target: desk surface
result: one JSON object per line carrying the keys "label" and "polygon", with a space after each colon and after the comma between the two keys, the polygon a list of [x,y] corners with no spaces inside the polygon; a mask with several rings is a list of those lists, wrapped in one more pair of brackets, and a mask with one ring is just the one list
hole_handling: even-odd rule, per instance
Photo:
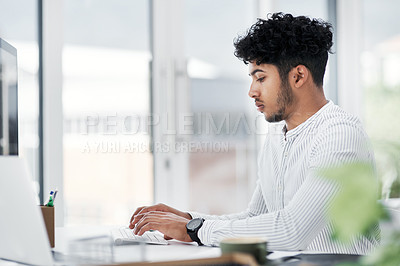
{"label": "desk surface", "polygon": [[[114,249],[114,261],[118,263],[128,262],[149,261],[155,262],[160,261],[180,260],[218,257],[221,255],[220,248],[200,246],[194,243],[184,243],[176,241],[170,241],[170,245],[137,245],[115,246]],[[81,238],[86,238],[104,235],[107,235],[112,228],[116,228],[116,226],[109,227],[105,226],[99,227],[101,226],[81,226],[79,227],[72,227],[56,228],[56,244],[54,250],[55,251],[63,253],[68,253],[69,245],[75,240]]]}
{"label": "desk surface", "polygon": [[[197,259],[208,258],[213,258],[221,256],[221,252],[219,248],[213,247],[197,246],[197,244],[184,243],[176,241],[170,241],[170,245],[133,245],[112,247],[113,251],[113,261],[116,263],[137,262],[146,261],[154,262]],[[88,238],[98,236],[107,235],[111,229],[116,227],[102,226],[79,226],[73,227],[56,228],[55,248],[52,250],[62,253],[68,253],[72,243],[77,239]],[[356,261],[359,256],[343,255],[315,254],[299,254],[300,260],[282,263],[278,265],[331,265],[335,262],[352,261]],[[19,264],[0,260],[0,266],[14,266]],[[277,256],[296,255],[292,252],[287,253],[283,252]],[[95,254],[98,257],[100,253]]]}
{"label": "desk surface", "polygon": [[[157,262],[161,261],[182,260],[209,258],[213,258],[221,256],[221,252],[219,248],[215,247],[198,246],[197,244],[191,244],[174,241],[170,241],[170,245],[144,245],[144,256],[140,255],[142,251],[140,246],[119,246],[114,249],[114,259],[117,263],[145,261]],[[302,260],[293,260],[278,264],[281,265],[289,265],[293,266],[300,265],[330,265],[345,261],[357,261],[359,257],[352,255],[322,254],[299,254],[295,252],[278,252],[275,257],[289,256],[294,255]],[[114,227],[96,227],[83,226],[79,227],[56,228],[56,251],[67,252],[67,243],[74,239],[84,237],[88,237],[107,234]]]}

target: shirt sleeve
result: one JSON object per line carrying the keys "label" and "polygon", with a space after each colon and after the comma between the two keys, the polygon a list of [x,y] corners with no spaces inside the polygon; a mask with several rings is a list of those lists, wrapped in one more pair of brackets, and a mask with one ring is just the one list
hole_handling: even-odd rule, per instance
{"label": "shirt sleeve", "polygon": [[222,239],[227,237],[250,236],[264,236],[268,241],[269,250],[300,250],[305,249],[312,240],[316,236],[326,223],[324,216],[325,207],[335,190],[335,186],[327,181],[310,174],[298,192],[288,206],[279,211],[259,215],[239,220],[206,220],[199,231],[199,238],[203,244],[208,245],[217,246]]}
{"label": "shirt sleeve", "polygon": [[339,189],[338,185],[328,180],[318,176],[318,169],[344,162],[363,161],[368,160],[370,152],[365,144],[366,140],[363,135],[354,126],[344,125],[334,127],[325,131],[315,143],[315,149],[312,149],[313,153],[310,161],[308,173],[304,181],[292,199],[285,208],[281,210],[250,217],[238,220],[207,220],[199,230],[199,237],[203,244],[217,246],[224,237],[252,236],[256,235],[265,237],[268,241],[269,250],[304,250],[324,227],[329,223],[326,216],[327,208],[333,197],[337,193]]}
{"label": "shirt sleeve", "polygon": [[196,212],[188,212],[193,218],[203,218],[206,220],[238,220],[259,215],[263,213],[267,213],[268,212],[262,193],[260,181],[258,179],[255,190],[249,203],[247,210],[239,213],[224,215],[209,215]]}

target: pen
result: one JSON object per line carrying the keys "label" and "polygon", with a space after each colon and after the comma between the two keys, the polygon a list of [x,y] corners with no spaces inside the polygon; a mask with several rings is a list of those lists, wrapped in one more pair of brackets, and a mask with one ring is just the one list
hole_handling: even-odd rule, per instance
{"label": "pen", "polygon": [[52,207],[54,206],[53,197],[54,192],[52,191],[51,190],[48,202],[45,206]]}
{"label": "pen", "polygon": [[56,188],[55,192],[54,190],[53,201],[53,205],[54,203],[56,198],[57,192],[58,194],[58,189]]}

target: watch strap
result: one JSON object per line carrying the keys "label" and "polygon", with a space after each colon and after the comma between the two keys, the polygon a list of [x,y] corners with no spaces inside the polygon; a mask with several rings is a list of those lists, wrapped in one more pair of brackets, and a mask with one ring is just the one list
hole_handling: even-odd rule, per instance
{"label": "watch strap", "polygon": [[[191,230],[187,229],[187,232],[190,237],[193,241],[197,242],[199,246],[200,246],[204,245],[201,242],[201,241],[198,236],[198,232],[199,230],[202,226],[205,220],[206,219],[201,218],[202,221],[201,225],[193,230]],[[200,218],[196,218],[194,219],[198,219]]]}

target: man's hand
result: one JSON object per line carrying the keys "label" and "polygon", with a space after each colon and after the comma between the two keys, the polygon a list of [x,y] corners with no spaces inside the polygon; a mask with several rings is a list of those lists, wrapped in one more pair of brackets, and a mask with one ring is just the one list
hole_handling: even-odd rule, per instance
{"label": "man's hand", "polygon": [[145,214],[149,212],[154,212],[154,211],[170,213],[186,219],[191,220],[192,218],[189,214],[178,210],[164,204],[160,203],[155,205],[149,206],[145,206],[137,208],[130,220],[129,229],[133,229],[140,219],[142,219]]}
{"label": "man's hand", "polygon": [[152,230],[157,230],[164,234],[165,239],[174,239],[186,242],[191,242],[193,241],[187,233],[186,224],[191,220],[170,212],[156,211],[149,211],[141,215],[141,219],[137,222],[134,231],[134,233],[141,236],[147,231]]}

